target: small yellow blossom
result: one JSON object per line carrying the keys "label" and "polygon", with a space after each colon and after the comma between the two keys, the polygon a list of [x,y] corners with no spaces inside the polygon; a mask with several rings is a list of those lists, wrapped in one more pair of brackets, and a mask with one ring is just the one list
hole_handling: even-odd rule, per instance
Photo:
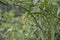
{"label": "small yellow blossom", "polygon": [[28,23],[28,17],[26,15],[24,18],[24,24],[27,25]]}

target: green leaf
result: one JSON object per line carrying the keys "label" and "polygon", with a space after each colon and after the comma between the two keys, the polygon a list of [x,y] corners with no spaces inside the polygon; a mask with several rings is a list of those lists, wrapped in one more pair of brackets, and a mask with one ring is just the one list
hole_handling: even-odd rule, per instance
{"label": "green leaf", "polygon": [[8,4],[1,1],[0,0],[0,4],[7,6],[8,6]]}

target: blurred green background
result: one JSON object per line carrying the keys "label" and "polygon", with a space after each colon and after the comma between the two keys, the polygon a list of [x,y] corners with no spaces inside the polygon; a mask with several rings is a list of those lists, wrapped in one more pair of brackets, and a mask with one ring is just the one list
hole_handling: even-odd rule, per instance
{"label": "blurred green background", "polygon": [[0,0],[0,40],[60,40],[60,0]]}

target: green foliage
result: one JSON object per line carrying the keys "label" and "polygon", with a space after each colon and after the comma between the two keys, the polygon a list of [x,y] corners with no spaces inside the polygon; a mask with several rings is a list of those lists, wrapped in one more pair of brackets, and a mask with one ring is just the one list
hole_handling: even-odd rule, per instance
{"label": "green foliage", "polygon": [[[17,10],[14,10],[14,9],[8,12],[2,12],[4,11],[0,12],[0,19],[1,17],[0,22],[0,28],[4,28],[4,30],[2,30],[4,33],[1,32],[0,35],[2,33],[1,37],[0,38],[2,38],[1,40],[3,39],[6,40],[55,40],[55,36],[56,37],[56,40],[60,40],[59,39],[58,35],[57,38],[56,35],[57,35],[60,33],[59,29],[60,30],[59,27],[60,29],[60,5],[59,0],[48,0],[50,1],[46,0],[41,1],[43,0],[37,0],[36,4],[35,2],[32,2],[35,0],[28,0],[30,1],[26,0],[22,0],[19,2],[19,0],[6,0],[6,1],[11,3],[11,6],[14,5],[17,7],[20,7],[24,9],[25,11],[25,13],[19,14],[19,16],[18,17],[14,17],[15,15],[15,11]],[[4,5],[4,4],[0,2],[0,3]],[[58,33],[55,32],[59,31]],[[17,3],[18,1],[19,3]],[[3,35],[3,38],[2,37]]]}

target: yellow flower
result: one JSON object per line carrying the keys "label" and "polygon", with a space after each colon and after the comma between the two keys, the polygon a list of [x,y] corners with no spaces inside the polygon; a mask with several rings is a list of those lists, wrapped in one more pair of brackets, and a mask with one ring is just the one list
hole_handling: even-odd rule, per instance
{"label": "yellow flower", "polygon": [[27,25],[28,23],[28,17],[26,15],[24,18],[24,24]]}

